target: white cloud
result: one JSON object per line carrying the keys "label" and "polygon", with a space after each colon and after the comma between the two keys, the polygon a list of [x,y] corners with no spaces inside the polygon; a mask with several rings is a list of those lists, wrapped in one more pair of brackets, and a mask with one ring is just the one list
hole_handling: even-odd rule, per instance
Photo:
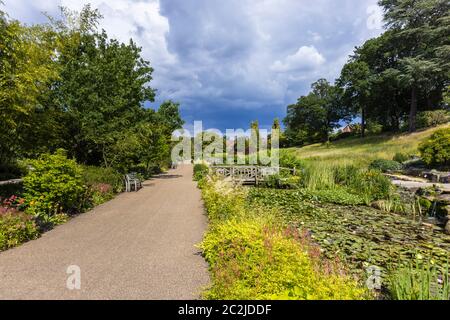
{"label": "white cloud", "polygon": [[313,46],[301,46],[295,54],[287,56],[283,61],[279,60],[275,61],[271,68],[272,71],[279,72],[304,71],[308,71],[320,66],[325,63],[325,59],[321,53]]}

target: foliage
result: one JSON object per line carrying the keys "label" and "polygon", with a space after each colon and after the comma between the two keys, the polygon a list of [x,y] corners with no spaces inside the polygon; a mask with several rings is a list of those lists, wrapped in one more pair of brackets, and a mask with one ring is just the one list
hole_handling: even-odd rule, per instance
{"label": "foliage", "polygon": [[[1,14],[0,19],[0,120],[2,124],[0,128],[0,165],[12,161],[21,153],[26,151],[26,147],[29,143],[28,138],[32,136],[30,130],[36,135],[39,123],[35,128],[35,114],[40,109],[41,97],[47,95],[50,83],[56,80],[58,76],[54,61],[55,53],[53,45],[53,39],[51,31],[46,26],[35,26],[27,27],[22,25],[17,21],[11,21]],[[51,143],[51,133],[49,130],[46,143]]]}
{"label": "foliage", "polygon": [[82,166],[82,174],[83,184],[89,187],[94,187],[102,185],[109,185],[110,189],[109,191],[118,193],[122,191],[124,187],[123,176],[112,168],[107,168],[92,166]]}
{"label": "foliage", "polygon": [[242,300],[275,299],[309,300],[326,299],[364,299],[367,295],[364,289],[359,288],[355,281],[339,274],[333,270],[331,264],[325,268],[320,265],[320,261],[308,254],[308,249],[299,243],[297,234],[286,236],[286,231],[266,225],[258,221],[227,221],[214,227],[209,231],[201,245],[203,252],[212,272],[212,287],[205,294],[206,299],[238,299]]}
{"label": "foliage", "polygon": [[287,115],[284,122],[288,129],[285,134],[290,142],[295,145],[302,145],[306,143],[310,143],[320,141],[327,141],[334,128],[339,127],[339,121],[346,117],[346,111],[339,107],[339,101],[340,93],[339,88],[331,85],[323,78],[312,84],[312,92],[306,96],[299,98],[297,103],[287,107]]}
{"label": "foliage", "polygon": [[303,161],[293,154],[293,153],[288,151],[284,149],[283,149],[279,151],[279,162],[280,166],[286,168],[295,169],[299,171],[305,166],[304,161]]}
{"label": "foliage", "polygon": [[403,167],[401,163],[394,160],[377,159],[372,162],[369,167],[374,170],[379,170],[382,172],[396,172],[401,171]]}
{"label": "foliage", "polygon": [[398,152],[394,155],[393,160],[399,163],[403,163],[408,161],[412,159],[413,159],[414,156],[408,153],[400,152]]}
{"label": "foliage", "polygon": [[409,267],[403,267],[393,272],[389,279],[389,288],[392,299],[397,300],[442,300],[446,301],[450,300],[450,276],[448,264],[447,266],[442,268],[434,265],[417,262],[415,266],[410,264]]}
{"label": "foliage", "polygon": [[422,143],[419,148],[423,161],[429,165],[450,165],[450,128],[440,130],[436,131],[430,138]]}
{"label": "foliage", "polygon": [[205,164],[195,164],[193,168],[193,172],[194,178],[195,181],[199,181],[207,176],[209,172],[209,167]]}
{"label": "foliage", "polygon": [[417,128],[421,129],[426,128],[433,127],[450,122],[450,114],[448,111],[444,110],[436,110],[432,111],[429,111],[419,112],[417,116]]}
{"label": "foliage", "polygon": [[298,188],[300,185],[300,180],[301,180],[300,176],[296,176],[289,174],[285,174],[280,174],[266,176],[264,180],[263,185],[270,188],[287,189],[291,189]]}
{"label": "foliage", "polygon": [[14,210],[10,210],[6,213],[2,213],[0,209],[0,251],[8,249],[30,240],[38,238],[39,233],[35,223],[30,215]]}
{"label": "foliage", "polygon": [[25,191],[24,196],[28,205],[27,212],[35,216],[46,220],[55,214],[62,212],[69,212],[75,210],[80,205],[79,201],[85,192],[85,188],[83,184],[81,169],[74,160],[67,159],[64,150],[58,150],[54,155],[44,154],[39,159],[30,161],[30,165],[34,168],[24,177],[24,187]]}

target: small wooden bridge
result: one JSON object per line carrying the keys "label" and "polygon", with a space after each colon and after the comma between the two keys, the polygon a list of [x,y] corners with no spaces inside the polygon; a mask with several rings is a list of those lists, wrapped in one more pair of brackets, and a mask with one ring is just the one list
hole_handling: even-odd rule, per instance
{"label": "small wooden bridge", "polygon": [[269,176],[280,174],[283,171],[289,171],[290,173],[295,175],[297,169],[293,169],[278,167],[250,166],[242,165],[243,166],[235,165],[230,165],[228,166],[212,166],[211,168],[214,173],[221,176],[225,178],[231,178],[235,182],[245,184],[252,184],[256,185],[265,180]]}

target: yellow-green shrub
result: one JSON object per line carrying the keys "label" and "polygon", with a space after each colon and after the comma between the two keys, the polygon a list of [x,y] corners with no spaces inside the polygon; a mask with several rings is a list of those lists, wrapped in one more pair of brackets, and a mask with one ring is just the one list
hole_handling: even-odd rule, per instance
{"label": "yellow-green shrub", "polygon": [[427,140],[420,145],[419,148],[421,155],[425,163],[429,165],[450,165],[450,128],[446,128],[437,131]]}
{"label": "yellow-green shrub", "polygon": [[24,178],[23,180],[25,192],[24,196],[27,201],[28,207],[26,211],[35,216],[47,220],[53,215],[62,212],[67,212],[77,208],[80,204],[80,200],[86,191],[82,180],[81,169],[74,160],[67,159],[64,150],[58,150],[54,155],[44,154],[39,159],[30,161],[32,168]]}
{"label": "yellow-green shrub", "polygon": [[323,270],[319,260],[310,256],[307,249],[299,241],[276,226],[267,223],[263,220],[229,220],[213,226],[205,238],[201,245],[205,258],[209,262],[212,275],[212,286],[205,294],[206,299],[283,299],[309,300],[350,299],[363,299],[367,297],[367,291],[358,286],[357,282],[350,278],[329,270]]}

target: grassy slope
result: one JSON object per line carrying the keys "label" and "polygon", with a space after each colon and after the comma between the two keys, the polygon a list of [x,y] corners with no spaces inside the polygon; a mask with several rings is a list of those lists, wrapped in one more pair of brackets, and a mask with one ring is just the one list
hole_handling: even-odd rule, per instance
{"label": "grassy slope", "polygon": [[392,159],[397,152],[404,152],[414,154],[418,153],[417,147],[422,141],[430,136],[434,132],[439,129],[446,128],[450,128],[450,124],[446,124],[438,127],[429,129],[411,134],[386,135],[373,136],[367,137],[363,139],[359,138],[349,138],[334,142],[328,147],[324,144],[316,144],[301,148],[293,148],[297,156],[301,158],[318,158],[323,161],[352,163],[367,164],[373,160],[378,158],[385,159]]}

